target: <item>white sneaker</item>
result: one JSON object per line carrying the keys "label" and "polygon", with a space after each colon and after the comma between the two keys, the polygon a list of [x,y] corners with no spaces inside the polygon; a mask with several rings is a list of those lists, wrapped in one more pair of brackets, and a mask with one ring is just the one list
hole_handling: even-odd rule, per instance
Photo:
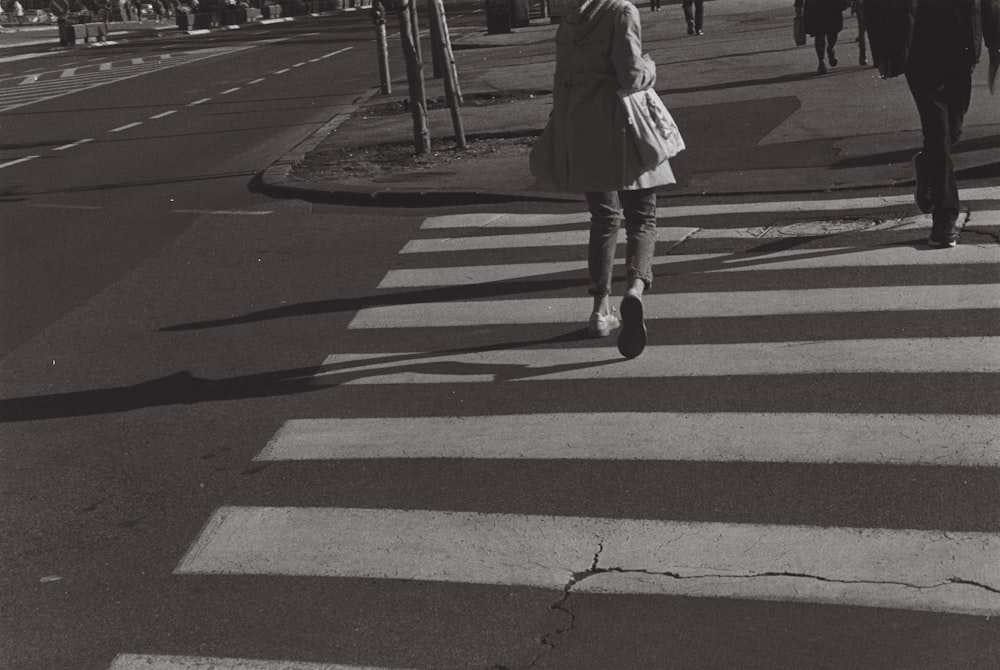
{"label": "white sneaker", "polygon": [[588,328],[588,335],[595,338],[602,337],[607,337],[611,331],[616,329],[620,326],[620,322],[613,308],[607,315],[603,315],[598,312],[593,312],[591,315]]}

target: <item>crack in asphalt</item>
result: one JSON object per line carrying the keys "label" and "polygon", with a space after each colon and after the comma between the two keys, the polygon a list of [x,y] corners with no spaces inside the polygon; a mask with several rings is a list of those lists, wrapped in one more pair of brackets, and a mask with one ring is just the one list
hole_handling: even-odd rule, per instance
{"label": "crack in asphalt", "polygon": [[862,580],[840,579],[787,571],[772,571],[743,574],[729,574],[721,572],[685,575],[677,572],[667,571],[656,571],[638,568],[608,567],[599,567],[599,560],[604,548],[604,540],[599,540],[591,565],[587,570],[572,573],[562,590],[562,594],[558,601],[551,605],[550,609],[561,613],[570,619],[566,625],[558,627],[540,638],[540,643],[543,648],[523,669],[528,670],[534,667],[545,656],[555,650],[557,638],[574,629],[576,624],[576,616],[569,608],[567,604],[574,587],[583,581],[596,575],[616,573],[637,573],[680,580],[728,578],[751,579],[763,577],[780,577],[812,580],[826,583],[888,585],[897,586],[923,591],[957,584],[979,588],[992,593],[1000,594],[1000,588],[958,577],[953,577],[935,584],[923,585],[891,580]]}

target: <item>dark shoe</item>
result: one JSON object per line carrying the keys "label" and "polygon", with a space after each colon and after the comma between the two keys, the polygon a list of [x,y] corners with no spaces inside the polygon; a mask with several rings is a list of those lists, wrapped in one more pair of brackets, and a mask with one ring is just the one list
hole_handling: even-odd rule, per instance
{"label": "dark shoe", "polygon": [[928,245],[935,248],[948,248],[957,246],[958,231],[956,223],[940,224],[934,223],[930,234],[927,240]]}
{"label": "dark shoe", "polygon": [[867,66],[868,62],[866,53],[862,52],[861,52],[859,56],[859,65],[863,66]]}
{"label": "dark shoe", "polygon": [[827,69],[825,63],[822,61],[819,62],[818,71],[817,69],[818,74],[825,74],[827,73]]}
{"label": "dark shoe", "polygon": [[694,35],[695,31],[694,25],[691,21],[687,22],[687,34],[690,35]]}
{"label": "dark shoe", "polygon": [[834,50],[828,50],[828,59],[831,67],[835,67],[839,64],[835,54]]}
{"label": "dark shoe", "polygon": [[912,160],[912,164],[915,176],[915,187],[914,196],[915,202],[919,210],[925,214],[933,213],[933,194],[929,180],[923,167],[923,162],[922,153],[917,153]]}
{"label": "dark shoe", "polygon": [[647,338],[647,330],[644,323],[644,310],[641,298],[630,290],[623,299],[620,308],[622,324],[617,343],[618,350],[625,357],[631,359],[640,355],[646,346]]}
{"label": "dark shoe", "polygon": [[699,36],[704,36],[705,32],[701,29],[697,29],[696,31],[696,35]]}

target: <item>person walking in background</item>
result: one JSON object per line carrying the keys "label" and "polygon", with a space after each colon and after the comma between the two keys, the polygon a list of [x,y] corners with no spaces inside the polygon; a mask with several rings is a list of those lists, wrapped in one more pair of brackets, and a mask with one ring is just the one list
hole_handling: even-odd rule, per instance
{"label": "person walking in background", "polygon": [[682,6],[687,26],[687,31],[688,35],[704,35],[703,29],[703,20],[704,12],[703,10],[704,0],[683,0]]}
{"label": "person walking in background", "polygon": [[818,61],[818,74],[825,74],[827,70],[824,55],[829,58],[830,67],[836,67],[838,63],[836,56],[835,49],[839,33],[843,28],[843,11],[845,7],[843,0],[794,0],[794,6],[797,13],[803,16],[806,33],[814,37],[814,43]]}
{"label": "person walking in background", "polygon": [[658,12],[656,11],[661,11],[662,0],[650,0],[650,7],[651,11]]}
{"label": "person walking in background", "polygon": [[13,7],[13,11],[16,21],[18,25],[24,25],[24,20],[25,14],[23,6],[19,0],[14,0]]}
{"label": "person walking in background", "polygon": [[[635,5],[627,0],[570,0],[555,36],[556,54],[552,112],[545,129],[530,154],[531,171],[541,187],[564,192],[584,193],[590,214],[588,252],[589,294],[594,298],[587,332],[593,337],[605,337],[621,325],[617,343],[621,354],[631,359],[643,352],[647,337],[641,296],[652,286],[652,261],[656,239],[656,187],[676,182],[667,160],[652,170],[644,168],[637,149],[628,133],[626,112],[618,91],[635,92],[654,87],[657,67],[642,51],[640,14]],[[627,239],[625,255],[627,290],[620,307],[621,321],[610,306],[614,260],[619,229],[624,218]]]}
{"label": "person walking in background", "polygon": [[859,65],[863,66],[867,65],[866,30],[863,7],[865,0],[851,0],[851,13],[856,18],[858,30],[857,40],[859,51]]}
{"label": "person walking in background", "polygon": [[932,227],[927,242],[932,247],[952,247],[957,244],[960,207],[958,189],[951,155],[953,144],[960,139],[965,115],[971,103],[972,73],[981,56],[982,43],[985,39],[990,62],[989,87],[994,92],[997,67],[1000,63],[1000,0],[868,0],[863,8],[874,60],[884,78],[904,74],[920,118],[923,142],[921,151],[912,158],[915,177],[915,203],[922,213],[932,214]]}

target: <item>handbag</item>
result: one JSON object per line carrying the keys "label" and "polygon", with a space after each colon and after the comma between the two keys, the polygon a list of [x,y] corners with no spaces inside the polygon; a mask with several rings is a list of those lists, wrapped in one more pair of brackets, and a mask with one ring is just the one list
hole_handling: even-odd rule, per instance
{"label": "handbag", "polygon": [[621,90],[617,93],[626,111],[628,132],[637,150],[642,170],[652,170],[685,149],[685,144],[676,123],[659,96],[651,88],[633,92]]}
{"label": "handbag", "polygon": [[807,39],[805,29],[804,17],[800,14],[795,16],[793,22],[793,33],[796,46],[802,46],[806,44]]}

